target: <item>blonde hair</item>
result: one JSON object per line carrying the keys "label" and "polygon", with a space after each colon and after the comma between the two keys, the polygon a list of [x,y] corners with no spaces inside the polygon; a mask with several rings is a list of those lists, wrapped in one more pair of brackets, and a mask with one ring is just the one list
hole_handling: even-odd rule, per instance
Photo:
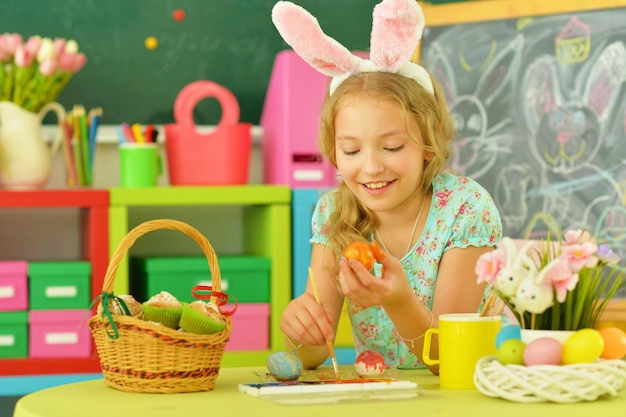
{"label": "blonde hair", "polygon": [[[449,144],[454,135],[454,126],[449,114],[441,88],[433,79],[435,94],[433,95],[413,80],[394,73],[376,72],[366,72],[353,75],[346,79],[332,95],[326,97],[321,110],[321,126],[318,141],[322,154],[337,168],[337,163],[335,151],[335,117],[347,98],[363,95],[383,100],[390,100],[399,103],[405,115],[405,126],[412,117],[419,127],[425,153],[431,155],[431,159],[425,162],[422,186],[422,191],[427,192],[431,186],[433,179],[443,171],[450,153]],[[376,225],[372,212],[362,205],[345,184],[341,183],[335,191],[335,210],[330,214],[329,225],[328,245],[338,257],[347,245],[354,241],[367,239],[373,232]]]}

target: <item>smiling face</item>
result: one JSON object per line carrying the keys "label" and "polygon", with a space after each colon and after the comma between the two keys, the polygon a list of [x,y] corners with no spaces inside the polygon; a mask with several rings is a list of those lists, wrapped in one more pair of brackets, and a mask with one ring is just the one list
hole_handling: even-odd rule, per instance
{"label": "smiling face", "polygon": [[345,184],[364,205],[374,212],[393,211],[406,201],[420,194],[425,157],[419,128],[411,117],[406,124],[402,107],[394,101],[376,99],[361,95],[357,95],[344,101],[335,118],[335,146],[337,167]]}

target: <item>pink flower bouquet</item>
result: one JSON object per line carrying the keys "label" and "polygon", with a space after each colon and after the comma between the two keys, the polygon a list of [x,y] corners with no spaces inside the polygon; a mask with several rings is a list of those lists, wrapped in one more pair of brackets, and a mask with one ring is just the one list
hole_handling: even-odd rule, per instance
{"label": "pink flower bouquet", "polygon": [[86,62],[85,54],[78,52],[78,44],[73,40],[42,38],[38,36],[31,36],[25,43],[22,36],[18,34],[5,33],[0,36],[0,101],[11,101],[25,109],[36,113],[46,104],[55,100],[74,74],[82,68]]}
{"label": "pink flower bouquet", "polygon": [[557,241],[527,241],[520,249],[511,238],[504,237],[497,249],[481,256],[477,262],[476,269],[478,283],[486,282],[492,289],[493,293],[509,307],[518,320],[522,328],[549,330],[576,330],[595,327],[609,301],[615,294],[622,283],[624,275],[617,265],[620,258],[606,245],[598,245],[587,231],[578,230],[566,232],[564,238]]}

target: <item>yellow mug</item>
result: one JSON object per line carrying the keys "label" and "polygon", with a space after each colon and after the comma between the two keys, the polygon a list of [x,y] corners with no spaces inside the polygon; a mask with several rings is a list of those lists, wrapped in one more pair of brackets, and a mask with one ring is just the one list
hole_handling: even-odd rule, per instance
{"label": "yellow mug", "polygon": [[[458,313],[456,314],[443,314],[439,316],[438,328],[428,329],[424,336],[423,355],[423,361],[428,365],[439,365],[440,383],[441,388],[466,389],[475,389],[473,378],[476,364],[481,357],[496,355],[495,339],[501,327],[501,316],[493,316],[481,317],[476,313]],[[438,334],[439,352],[439,359],[430,358],[432,334]]]}

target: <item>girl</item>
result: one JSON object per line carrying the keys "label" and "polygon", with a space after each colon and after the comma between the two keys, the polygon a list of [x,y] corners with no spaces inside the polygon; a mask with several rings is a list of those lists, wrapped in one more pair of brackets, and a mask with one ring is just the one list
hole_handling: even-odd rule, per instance
{"label": "girl", "polygon": [[[322,305],[316,301],[310,277],[305,293],[290,302],[282,316],[281,329],[307,369],[316,368],[328,358],[326,342],[334,339],[344,300],[347,304],[357,352],[374,349],[386,356],[387,365],[408,368],[424,367],[421,359],[424,331],[437,325],[437,317],[444,313],[477,311],[485,288],[477,284],[474,267],[479,256],[495,247],[501,237],[501,221],[495,205],[486,190],[473,180],[445,173],[444,169],[454,131],[442,93],[437,85],[422,67],[419,71],[371,70],[372,62],[377,68],[384,64],[368,61],[346,75],[332,79],[330,93],[323,104],[319,142],[322,153],[337,167],[342,183],[320,199],[313,215],[313,227],[311,269]],[[370,273],[359,261],[348,261],[341,255],[348,244],[356,240],[376,241],[387,256]],[[412,12],[414,1],[384,0],[380,5],[404,3]]]}

